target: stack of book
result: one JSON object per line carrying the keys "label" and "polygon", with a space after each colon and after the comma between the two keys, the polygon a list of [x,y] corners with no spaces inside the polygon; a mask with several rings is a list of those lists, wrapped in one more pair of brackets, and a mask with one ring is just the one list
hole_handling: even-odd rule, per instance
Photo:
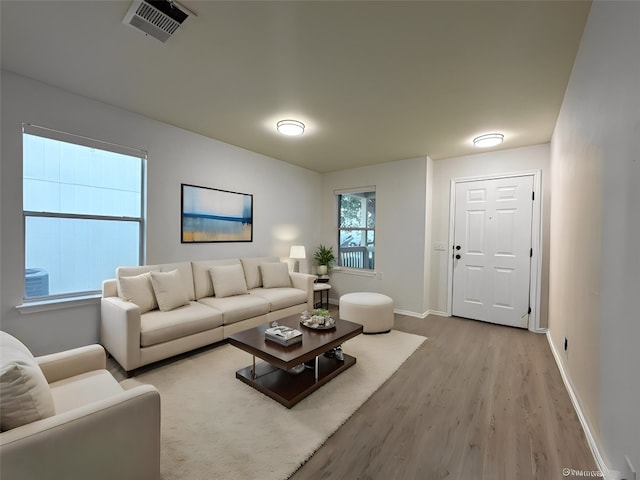
{"label": "stack of book", "polygon": [[277,343],[281,345],[288,346],[302,341],[302,332],[293,328],[285,326],[278,326],[269,328],[265,332],[265,336],[266,340],[269,340]]}

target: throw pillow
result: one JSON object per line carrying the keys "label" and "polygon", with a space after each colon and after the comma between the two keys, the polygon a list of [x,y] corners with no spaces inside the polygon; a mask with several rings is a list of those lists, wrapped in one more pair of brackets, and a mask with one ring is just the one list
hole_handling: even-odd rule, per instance
{"label": "throw pillow", "polygon": [[158,308],[158,306],[151,282],[150,271],[139,275],[126,277],[118,277],[117,284],[119,295],[121,299],[137,304],[140,309],[140,313],[144,313],[151,310]]}
{"label": "throw pillow", "polygon": [[210,269],[210,273],[216,297],[225,297],[244,294],[247,294],[247,287],[244,275],[244,270],[240,264],[236,264],[234,265],[225,265],[215,266]]}
{"label": "throw pillow", "polygon": [[37,362],[25,345],[6,332],[0,332],[0,392],[0,430],[4,431],[55,415],[53,400],[48,383]]}
{"label": "throw pillow", "polygon": [[262,263],[260,267],[264,288],[291,287],[291,280],[290,280],[288,264],[281,262],[275,263]]}
{"label": "throw pillow", "polygon": [[178,270],[173,270],[166,272],[150,272],[151,282],[160,311],[169,311],[182,306],[189,304],[189,299],[184,287],[181,276]]}
{"label": "throw pillow", "polygon": [[244,271],[248,290],[264,286],[263,285],[259,265],[263,263],[272,262],[278,262],[281,260],[277,257],[248,257],[244,258],[240,258]]}

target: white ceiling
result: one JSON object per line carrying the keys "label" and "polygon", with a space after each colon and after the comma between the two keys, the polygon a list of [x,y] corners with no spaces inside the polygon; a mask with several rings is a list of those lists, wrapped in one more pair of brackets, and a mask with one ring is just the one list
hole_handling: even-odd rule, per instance
{"label": "white ceiling", "polygon": [[[590,7],[587,1],[442,1],[186,1],[180,3],[195,13],[165,44],[121,23],[131,1],[0,1],[2,68],[222,141],[321,172],[430,155],[434,160],[478,152],[471,145],[472,137],[497,130],[506,134],[501,149],[549,142]],[[295,118],[307,124],[305,135],[285,138],[275,132],[275,122],[284,118]]]}

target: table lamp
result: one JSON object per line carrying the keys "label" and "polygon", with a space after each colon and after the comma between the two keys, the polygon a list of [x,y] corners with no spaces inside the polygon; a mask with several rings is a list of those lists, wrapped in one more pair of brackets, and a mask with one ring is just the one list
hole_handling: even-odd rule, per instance
{"label": "table lamp", "polygon": [[294,260],[293,267],[293,272],[299,272],[299,259],[306,259],[306,253],[305,248],[306,247],[302,246],[295,245],[290,247],[290,258]]}

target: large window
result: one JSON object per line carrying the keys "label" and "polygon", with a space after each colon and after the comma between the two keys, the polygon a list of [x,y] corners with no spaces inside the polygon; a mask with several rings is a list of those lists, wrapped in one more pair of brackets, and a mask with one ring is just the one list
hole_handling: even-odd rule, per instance
{"label": "large window", "polygon": [[375,246],[376,200],[375,187],[366,187],[361,189],[339,192],[338,196],[339,214],[339,252],[338,265],[345,267],[369,270],[375,270]]}
{"label": "large window", "polygon": [[25,124],[23,128],[23,203],[25,250],[25,301],[78,296],[99,293],[103,279],[112,277],[118,265],[137,265],[141,263],[143,249],[144,165],[146,157],[145,152]]}

